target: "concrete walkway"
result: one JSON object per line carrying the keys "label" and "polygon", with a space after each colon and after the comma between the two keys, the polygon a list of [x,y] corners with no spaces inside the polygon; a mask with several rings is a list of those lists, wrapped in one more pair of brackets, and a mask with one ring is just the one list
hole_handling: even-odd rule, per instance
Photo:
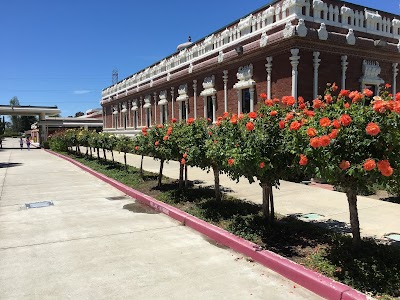
{"label": "concrete walkway", "polygon": [[[239,254],[214,244],[206,238],[162,214],[158,214],[68,162],[38,149],[20,151],[17,139],[5,139],[4,148],[13,147],[17,149],[0,149],[0,299],[295,299],[320,299],[316,295],[258,264],[248,261]],[[54,205],[47,207],[26,209],[25,204],[39,201],[53,201]],[[132,162],[138,159],[132,156]]]}
{"label": "concrete walkway", "polygon": [[[275,207],[275,211],[283,215],[290,215],[316,213],[322,216],[312,221],[323,225],[338,231],[350,233],[349,212],[346,195],[343,193],[297,183],[281,181],[280,189],[274,189]],[[358,196],[358,207],[361,231],[361,235],[365,237],[373,237],[381,240],[385,240],[385,235],[391,233],[400,233],[400,204],[392,203],[361,196]],[[223,188],[229,194],[239,198],[261,204],[262,202],[262,192],[261,188],[257,183],[249,184],[247,180],[243,179],[238,183],[229,179],[226,175],[220,175],[220,184]],[[199,181],[201,186],[214,186],[213,172],[208,173],[198,168],[190,167],[188,173],[189,180]],[[171,161],[165,164],[163,174],[171,178],[179,179],[179,162]],[[144,162],[144,169],[156,173],[159,171],[159,162],[149,157],[145,157]],[[127,154],[127,163],[139,168],[141,157],[133,154]],[[116,160],[123,163],[123,154],[114,151],[114,156]],[[106,152],[107,158],[111,160],[111,152]],[[103,157],[102,150],[99,155]]]}

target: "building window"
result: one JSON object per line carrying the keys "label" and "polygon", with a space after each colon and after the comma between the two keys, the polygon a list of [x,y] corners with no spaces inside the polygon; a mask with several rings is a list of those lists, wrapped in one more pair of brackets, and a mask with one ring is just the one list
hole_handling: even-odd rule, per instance
{"label": "building window", "polygon": [[151,126],[151,108],[146,108],[146,126],[149,127]]}
{"label": "building window", "polygon": [[186,110],[186,103],[187,102],[183,101],[181,103],[181,120],[185,120],[187,119]]}
{"label": "building window", "polygon": [[162,105],[161,108],[161,123],[163,124],[167,122],[167,105]]}
{"label": "building window", "polygon": [[215,121],[213,119],[213,105],[212,96],[207,96],[207,104],[206,102],[207,108],[207,118],[211,120],[211,121]]}
{"label": "building window", "polygon": [[127,127],[127,118],[128,118],[126,113],[124,113],[124,127],[125,131]]}
{"label": "building window", "polygon": [[137,129],[137,111],[134,111],[133,114],[133,125],[134,129]]}
{"label": "building window", "polygon": [[[377,85],[371,84],[365,84],[365,89],[368,89],[372,91],[373,92],[373,96],[374,96],[378,94],[378,89]],[[371,102],[371,98],[370,100],[365,100],[365,105],[369,106]]]}
{"label": "building window", "polygon": [[118,115],[115,115],[115,129],[118,129]]}
{"label": "building window", "polygon": [[241,102],[242,109],[242,113],[249,113],[250,111],[250,93],[249,88],[242,90],[242,104]]}

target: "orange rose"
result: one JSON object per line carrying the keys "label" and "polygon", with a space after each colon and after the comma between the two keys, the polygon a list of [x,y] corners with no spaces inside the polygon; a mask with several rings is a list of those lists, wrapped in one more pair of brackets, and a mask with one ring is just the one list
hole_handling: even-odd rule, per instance
{"label": "orange rose", "polygon": [[231,123],[235,125],[237,124],[238,118],[237,120],[237,115],[233,115],[230,120]]}
{"label": "orange rose", "polygon": [[308,160],[306,156],[302,154],[301,153],[300,158],[299,164],[303,166],[307,165],[308,164]]}
{"label": "orange rose", "polygon": [[304,104],[305,102],[304,98],[300,96],[298,98],[298,103],[300,104]]}
{"label": "orange rose", "polygon": [[317,135],[317,132],[315,128],[308,128],[307,131],[307,133],[309,137],[313,137]]}
{"label": "orange rose", "polygon": [[231,166],[234,164],[234,159],[230,158],[229,160],[228,158],[228,165]]}
{"label": "orange rose", "polygon": [[135,146],[135,150],[138,151],[139,150],[139,146]]}
{"label": "orange rose", "polygon": [[184,153],[183,155],[183,159],[184,157],[186,160],[187,156],[187,153]]}
{"label": "orange rose", "polygon": [[350,108],[350,104],[346,102],[345,104],[344,102],[344,106],[346,109]]}
{"label": "orange rose", "polygon": [[325,100],[327,104],[328,102],[328,104],[332,102],[333,100],[332,96],[329,94],[328,94],[324,96],[324,100]]}
{"label": "orange rose", "polygon": [[296,121],[295,121],[291,123],[290,126],[290,130],[299,130],[301,127],[302,126],[300,122]]}
{"label": "orange rose", "polygon": [[171,119],[172,123],[176,123],[177,121],[177,119],[175,118],[173,118]]}
{"label": "orange rose", "polygon": [[368,135],[375,136],[380,133],[380,128],[378,124],[371,122],[367,125],[366,130],[366,132]]}
{"label": "orange rose", "polygon": [[321,140],[317,137],[314,137],[310,139],[310,145],[314,148],[319,148],[321,146],[320,141]]}
{"label": "orange rose", "polygon": [[286,122],[282,120],[279,122],[279,127],[280,129],[284,129],[285,127]]}
{"label": "orange rose", "polygon": [[350,162],[348,161],[342,160],[340,164],[339,163],[339,167],[343,170],[345,170],[349,168],[350,166]]}
{"label": "orange rose", "polygon": [[324,127],[328,127],[331,123],[330,119],[326,117],[322,118],[321,118],[319,122],[320,126]]}
{"label": "orange rose", "polygon": [[185,158],[182,158],[181,160],[181,164],[184,165],[186,164],[186,162]]}
{"label": "orange rose", "polygon": [[381,174],[386,177],[388,177],[392,175],[393,173],[393,168],[389,167],[381,171]]}
{"label": "orange rose", "polygon": [[255,112],[251,112],[248,114],[249,118],[253,119],[257,118],[257,113]]}
{"label": "orange rose", "polygon": [[323,135],[325,136],[321,136],[319,139],[320,145],[324,147],[328,146],[330,144],[331,138],[327,135]]}
{"label": "orange rose", "polygon": [[279,113],[276,111],[271,111],[270,114],[270,116],[275,116]]}
{"label": "orange rose", "polygon": [[163,140],[166,141],[169,139],[168,135],[167,135],[163,137]]}
{"label": "orange rose", "polygon": [[261,93],[260,96],[261,98],[266,99],[267,98],[267,94],[265,93]]}
{"label": "orange rose", "polygon": [[254,123],[250,122],[249,122],[246,124],[246,129],[249,131],[255,130],[253,129],[255,128]]}
{"label": "orange rose", "polygon": [[187,120],[187,124],[192,124],[194,122],[194,118],[190,118]]}
{"label": "orange rose", "polygon": [[340,122],[339,121],[335,119],[335,120],[332,121],[332,124],[334,128],[339,129],[340,127]]}
{"label": "orange rose", "polygon": [[378,165],[378,170],[381,171],[390,167],[390,162],[387,160],[382,160],[380,161],[379,161],[377,165]]}
{"label": "orange rose", "polygon": [[286,105],[291,106],[293,106],[295,104],[295,100],[294,97],[290,96],[288,96],[286,100]]}
{"label": "orange rose", "polygon": [[262,161],[259,165],[261,169],[265,167],[265,163],[263,162]]}
{"label": "orange rose", "polygon": [[350,91],[348,90],[342,90],[339,92],[339,96],[348,97],[350,93]]}
{"label": "orange rose", "polygon": [[376,164],[374,160],[372,159],[368,159],[364,162],[363,167],[365,171],[369,171],[373,170],[376,166]]}
{"label": "orange rose", "polygon": [[373,92],[369,89],[364,89],[363,94],[367,97],[372,97],[373,96]]}
{"label": "orange rose", "polygon": [[336,139],[337,135],[338,135],[339,131],[338,129],[333,129],[332,131],[328,136],[332,139]]}
{"label": "orange rose", "polygon": [[316,99],[314,100],[313,101],[313,107],[316,109],[323,108],[324,106],[323,102],[321,100],[317,99]]}
{"label": "orange rose", "polygon": [[344,126],[348,126],[352,121],[351,117],[349,115],[345,114],[343,114],[340,119],[341,124]]}
{"label": "orange rose", "polygon": [[273,106],[274,105],[274,101],[270,99],[266,99],[265,101],[265,105],[269,106]]}

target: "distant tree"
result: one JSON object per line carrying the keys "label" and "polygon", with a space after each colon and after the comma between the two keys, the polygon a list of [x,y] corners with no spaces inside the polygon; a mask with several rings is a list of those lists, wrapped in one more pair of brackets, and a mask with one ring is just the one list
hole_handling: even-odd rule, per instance
{"label": "distant tree", "polygon": [[20,121],[21,125],[20,131],[24,131],[29,130],[31,129],[31,125],[37,122],[37,117],[33,116],[22,116]]}
{"label": "distant tree", "polygon": [[75,117],[79,117],[84,115],[84,113],[80,111],[75,113]]}
{"label": "distant tree", "polygon": [[[12,125],[12,127],[11,127],[14,132],[20,132],[21,130],[21,117],[16,115],[17,116],[10,116],[11,121]],[[10,106],[20,106],[20,103],[17,97],[15,96],[9,101]]]}

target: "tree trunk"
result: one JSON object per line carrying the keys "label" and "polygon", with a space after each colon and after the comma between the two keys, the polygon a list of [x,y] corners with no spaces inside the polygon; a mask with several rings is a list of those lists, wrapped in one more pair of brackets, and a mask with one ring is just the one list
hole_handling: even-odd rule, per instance
{"label": "tree trunk", "polygon": [[182,164],[180,164],[179,177],[179,190],[182,190],[183,188],[183,183],[184,185],[183,179],[184,165]]}
{"label": "tree trunk", "polygon": [[124,158],[125,170],[128,171],[127,162],[126,158],[126,154],[124,151]]}
{"label": "tree trunk", "polygon": [[99,148],[96,148],[97,152],[97,155],[99,161],[100,159]]}
{"label": "tree trunk", "polygon": [[269,195],[270,199],[269,199],[271,211],[270,218],[271,223],[273,223],[275,220],[274,204],[273,189],[273,188],[270,184],[269,187]]}
{"label": "tree trunk", "polygon": [[184,184],[186,190],[188,187],[188,168],[186,163],[185,166],[184,171],[185,175]]}
{"label": "tree trunk", "polygon": [[89,148],[87,147],[86,146],[86,151],[85,155],[87,158],[88,154]]}
{"label": "tree trunk", "polygon": [[270,198],[268,186],[266,183],[263,183],[261,184],[263,197],[262,198],[262,210],[263,214],[268,221],[270,219],[269,202]]}
{"label": "tree trunk", "polygon": [[212,166],[213,171],[214,175],[214,183],[215,197],[216,201],[221,201],[220,181],[219,174],[219,170],[218,166],[214,166],[216,165]]}
{"label": "tree trunk", "polygon": [[92,147],[89,147],[90,155],[91,159],[92,157]]}
{"label": "tree trunk", "polygon": [[140,172],[140,176],[143,180],[143,163],[144,155],[141,156]]}
{"label": "tree trunk", "polygon": [[351,228],[353,237],[352,242],[353,247],[353,251],[357,252],[359,249],[361,245],[361,240],[359,222],[357,204],[357,195],[355,191],[350,188],[346,191],[346,192],[348,203],[349,204],[350,220]]}
{"label": "tree trunk", "polygon": [[107,160],[106,155],[106,151],[103,147],[104,162],[105,161]]}
{"label": "tree trunk", "polygon": [[158,182],[157,186],[160,188],[162,184],[163,168],[164,164],[164,160],[162,159],[161,158],[160,165],[160,166],[158,178]]}
{"label": "tree trunk", "polygon": [[[112,159],[113,163],[115,163],[113,152],[111,149]],[[126,161],[125,164],[126,166]],[[125,155],[126,155],[126,154],[125,153]]]}

